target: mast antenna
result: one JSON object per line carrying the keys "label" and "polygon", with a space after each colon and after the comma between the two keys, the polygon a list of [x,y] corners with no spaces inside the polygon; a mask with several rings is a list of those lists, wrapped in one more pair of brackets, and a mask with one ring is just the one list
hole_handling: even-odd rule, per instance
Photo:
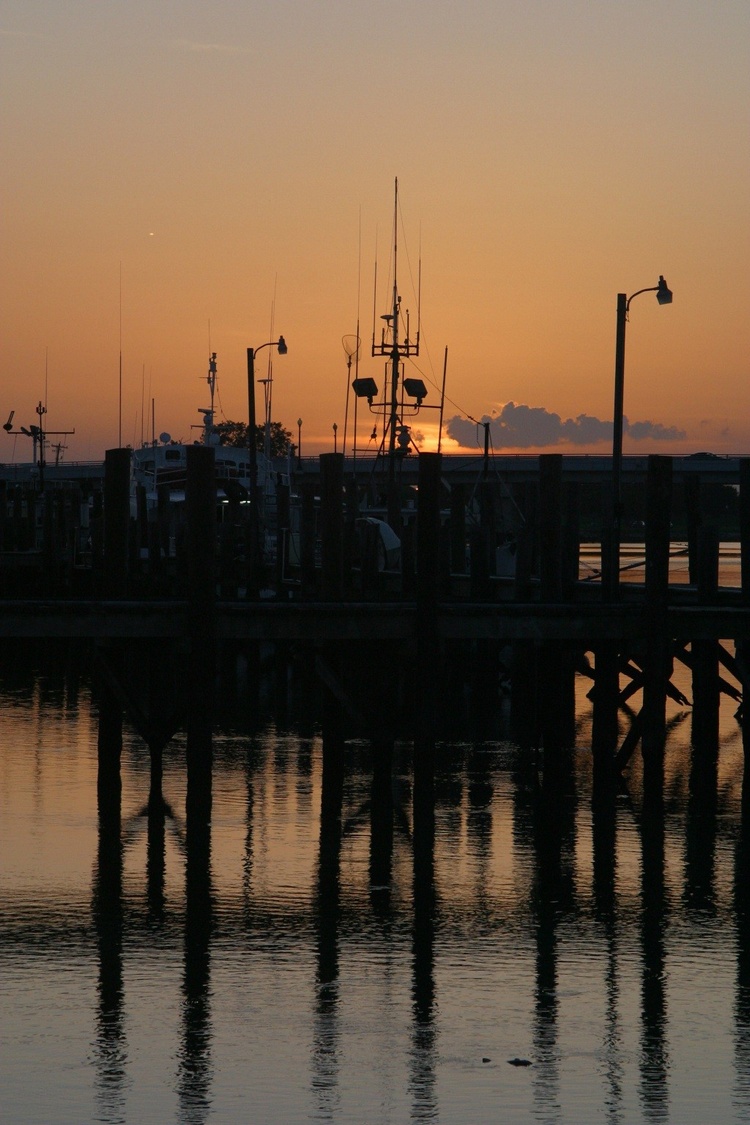
{"label": "mast antenna", "polygon": [[404,339],[400,339],[399,333],[401,310],[401,298],[398,291],[397,267],[398,263],[398,181],[397,176],[394,181],[393,264],[393,279],[392,302],[389,312],[380,317],[384,323],[379,344],[373,337],[372,355],[386,357],[386,387],[384,407],[387,416],[384,427],[383,443],[388,436],[388,521],[395,530],[400,524],[400,505],[397,494],[396,479],[397,437],[404,429],[399,405],[404,359],[419,355],[419,338],[413,341],[409,338],[408,319]]}

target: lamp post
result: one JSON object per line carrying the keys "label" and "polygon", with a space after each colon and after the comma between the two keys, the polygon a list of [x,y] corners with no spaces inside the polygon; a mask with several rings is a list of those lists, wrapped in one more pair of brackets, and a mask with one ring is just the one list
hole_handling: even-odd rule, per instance
{"label": "lamp post", "polygon": [[255,380],[255,357],[260,350],[267,347],[276,347],[280,355],[286,355],[288,350],[284,337],[280,335],[278,340],[269,341],[256,348],[247,348],[248,413],[247,441],[249,452],[249,488],[250,500],[252,573],[254,581],[257,569],[259,538],[258,534],[259,526],[257,471],[256,425],[255,394],[254,388]]}
{"label": "lamp post", "polygon": [[338,425],[334,422],[332,426],[334,438],[334,453],[338,452],[337,451],[337,435]]}
{"label": "lamp post", "polygon": [[248,428],[247,439],[250,452],[251,486],[255,477],[257,481],[257,466],[255,433],[256,425],[255,394],[254,390],[255,374],[255,357],[260,350],[267,347],[277,347],[279,355],[287,354],[288,349],[283,336],[279,336],[278,341],[269,341],[255,349],[247,348],[248,409]]}
{"label": "lamp post", "polygon": [[301,417],[297,419],[298,432],[297,455],[297,467],[299,471],[302,467],[301,454],[301,435],[302,421]]}
{"label": "lamp post", "polygon": [[625,336],[630,304],[635,297],[646,292],[655,292],[659,305],[672,304],[673,295],[664,278],[661,274],[657,286],[643,288],[628,296],[624,293],[617,294],[613,437],[612,474],[612,526],[611,530],[609,592],[610,600],[617,600],[619,591],[620,548],[622,512],[621,480],[622,468],[624,376]]}

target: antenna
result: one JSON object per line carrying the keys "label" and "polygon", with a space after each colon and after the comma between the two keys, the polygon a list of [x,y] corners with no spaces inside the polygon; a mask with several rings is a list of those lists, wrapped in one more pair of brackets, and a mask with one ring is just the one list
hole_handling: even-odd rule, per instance
{"label": "antenna", "polygon": [[214,431],[214,401],[217,376],[217,353],[210,353],[207,380],[210,397],[210,407],[207,409],[200,409],[198,413],[202,413],[204,417],[203,434],[203,444],[208,445],[215,444],[216,438]]}
{"label": "antenna", "polygon": [[[349,397],[351,382],[351,368],[353,359],[358,355],[361,342],[360,338],[358,334],[354,335],[349,334],[342,337],[342,344],[347,360],[347,387],[345,405],[345,417],[342,450],[345,457],[346,453],[346,446],[349,404]],[[355,433],[355,446],[356,444],[356,431]]]}
{"label": "antenna", "polygon": [[[11,410],[7,421],[2,428],[9,434],[21,434],[31,438],[33,443],[33,461],[39,471],[40,492],[44,492],[45,447],[48,436],[68,436],[75,433],[75,429],[68,431],[49,431],[44,429],[43,422],[43,416],[47,413],[47,409],[40,399],[35,411],[38,416],[38,424],[31,424],[27,427],[21,425],[18,430],[13,430],[13,420],[15,411]],[[59,463],[60,450],[67,447],[61,444],[57,454],[57,460]]]}
{"label": "antenna", "polygon": [[387,411],[387,418],[384,422],[383,445],[388,434],[388,521],[395,530],[400,526],[400,505],[396,491],[395,469],[397,450],[397,435],[403,425],[399,404],[399,387],[402,375],[403,360],[419,354],[419,337],[413,342],[409,339],[408,315],[404,340],[399,339],[401,300],[398,290],[397,268],[398,260],[398,177],[394,180],[393,263],[393,286],[391,310],[380,317],[384,324],[380,343],[376,344],[373,336],[372,355],[387,357],[386,370],[386,386],[390,385],[390,399],[386,390],[384,398],[384,416]]}
{"label": "antenna", "polygon": [[438,445],[437,451],[441,452],[443,416],[444,412],[445,390],[447,373],[448,349],[446,344],[444,356],[443,375],[441,392],[439,420]]}

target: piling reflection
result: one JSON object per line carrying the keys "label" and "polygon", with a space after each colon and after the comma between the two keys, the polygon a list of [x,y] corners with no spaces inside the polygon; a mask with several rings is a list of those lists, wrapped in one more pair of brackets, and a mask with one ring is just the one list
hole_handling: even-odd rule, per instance
{"label": "piling reflection", "polygon": [[343,804],[344,746],[339,722],[332,716],[323,733],[323,764],[317,885],[317,944],[316,995],[314,1015],[313,1084],[319,1115],[324,1118],[332,1118],[338,1102],[339,1046],[338,1001],[339,971],[340,873]]}
{"label": "piling reflection", "polygon": [[111,806],[99,815],[97,859],[92,900],[92,912],[97,941],[98,965],[96,1026],[97,1030],[95,1061],[97,1102],[101,1119],[112,1123],[125,1121],[125,1093],[128,1057],[124,1018],[123,950],[123,849],[119,806]]}
{"label": "piling reflection", "polygon": [[182,1040],[178,1055],[178,1093],[181,1121],[194,1125],[201,1125],[208,1118],[211,1106],[212,1056],[212,1037],[210,975],[214,907],[211,880],[211,823],[203,816],[194,815],[189,808],[186,827],[185,912],[182,1029]]}
{"label": "piling reflection", "polygon": [[701,729],[694,726],[689,781],[689,792],[686,818],[685,881],[684,901],[687,909],[699,915],[713,916],[716,910],[715,864],[717,820],[718,784],[718,743],[712,738],[704,739],[700,737]]}
{"label": "piling reflection", "polygon": [[669,1090],[668,1083],[670,1062],[667,1038],[668,1015],[667,1011],[665,935],[667,925],[665,883],[665,823],[661,786],[649,792],[647,778],[642,818],[641,926],[642,956],[640,1086],[641,1102],[645,1119],[649,1121],[663,1121],[669,1118]]}
{"label": "piling reflection", "polygon": [[149,925],[155,928],[163,927],[165,914],[166,832],[166,819],[173,819],[173,809],[163,798],[160,787],[155,790],[152,784],[149,800],[145,812],[147,820],[147,917]]}
{"label": "piling reflection", "polygon": [[617,856],[617,812],[616,795],[609,769],[604,789],[594,781],[594,798],[592,803],[593,885],[595,917],[603,933],[606,952],[605,985],[605,1022],[603,1040],[606,1088],[605,1103],[608,1121],[614,1124],[622,1121],[622,1106],[624,1073],[619,1012],[620,994],[618,963],[618,928],[616,890]]}
{"label": "piling reflection", "polygon": [[246,929],[250,928],[252,920],[251,906],[254,862],[254,834],[256,818],[256,795],[257,777],[260,766],[260,756],[256,739],[252,739],[248,748],[245,764],[246,805],[245,818],[245,838],[242,859],[242,898],[243,918]]}
{"label": "piling reflection", "polygon": [[392,870],[394,817],[393,784],[393,741],[385,739],[377,739],[372,742],[373,766],[370,806],[371,827],[370,840],[370,892],[373,909],[379,914],[387,914],[389,908]]}
{"label": "piling reflection", "polygon": [[734,1038],[735,1082],[733,1102],[743,1120],[750,1114],[750,819],[745,811],[735,849],[733,900],[737,947],[737,961],[734,1012],[735,1027]]}
{"label": "piling reflection", "polygon": [[490,759],[487,753],[479,753],[475,748],[469,758],[468,765],[469,773],[468,796],[467,842],[473,855],[476,878],[475,892],[476,900],[476,914],[478,921],[487,916],[490,893],[490,866],[493,830],[492,808],[493,790],[490,769]]}
{"label": "piling reflection", "polygon": [[410,1067],[410,1088],[412,1100],[412,1120],[438,1120],[436,1068],[437,1062],[435,1015],[436,992],[434,970],[434,954],[437,907],[435,888],[435,818],[434,743],[417,739],[414,745],[413,833],[413,976],[412,993],[413,1025]]}
{"label": "piling reflection", "polygon": [[[94,1052],[96,1111],[107,1122],[127,1121],[141,1062],[136,999],[124,991],[146,950],[152,979],[169,979],[174,887],[170,868],[175,850],[185,855],[185,918],[176,969],[182,969],[179,1028],[168,1054],[178,1060],[176,1081],[167,1082],[179,1121],[204,1123],[217,1111],[215,1034],[221,1036],[221,1052],[243,1051],[220,1026],[212,989],[224,986],[224,960],[235,967],[256,937],[270,949],[275,972],[315,983],[288,1002],[303,1029],[289,1050],[300,1052],[309,1117],[337,1120],[355,1082],[347,1067],[364,1049],[345,1036],[345,1026],[365,1024],[359,1003],[390,1005],[394,1020],[386,1036],[375,1030],[374,1049],[400,1049],[403,1119],[436,1121],[448,1111],[439,1093],[446,1073],[440,1050],[477,1048],[461,1026],[460,1006],[478,996],[479,1021],[499,1012],[519,1039],[504,1038],[501,1018],[496,1043],[533,1061],[524,1089],[530,1115],[547,1122],[575,1120],[567,1100],[581,1025],[597,1057],[591,1088],[600,1119],[620,1125],[633,1110],[642,1121],[671,1121],[686,1097],[676,1078],[701,1046],[687,1042],[701,979],[687,1000],[685,949],[699,966],[713,957],[734,976],[732,1000],[717,999],[717,1036],[726,1035],[734,1064],[732,1100],[737,1119],[750,1116],[750,824],[739,786],[742,760],[736,728],[717,742],[698,715],[689,734],[684,710],[667,724],[667,751],[643,771],[640,751],[634,755],[619,789],[610,768],[598,773],[586,747],[555,746],[550,726],[544,751],[497,743],[441,745],[417,740],[411,772],[408,745],[381,736],[367,748],[358,740],[344,744],[340,723],[326,722],[321,760],[317,739],[258,725],[246,759],[244,737],[217,749],[214,774],[223,834],[211,840],[210,805],[195,787],[206,761],[193,774],[184,832],[151,772],[151,795],[130,818],[121,814],[119,778],[114,770],[120,735],[113,708],[114,752],[102,723],[99,742],[99,817],[91,902],[93,945],[97,959]],[[141,745],[124,755],[126,809],[135,786],[149,783],[148,764]],[[49,800],[49,756],[29,757],[37,822]],[[59,899],[39,923],[50,948],[73,928]],[[183,763],[166,754],[163,790],[183,784]],[[219,906],[222,920],[222,972],[217,978],[213,948]],[[265,918],[279,928],[271,948],[260,930]],[[514,1006],[503,1009],[505,980],[515,989]],[[392,955],[406,934],[407,965]],[[89,895],[91,841],[87,837],[85,891]],[[583,971],[574,966],[582,951],[592,956]],[[498,996],[481,993],[492,974]],[[399,796],[399,784],[411,795],[412,809]],[[384,957],[390,967],[386,985],[380,973]],[[406,971],[406,993],[394,985]],[[369,968],[363,990],[358,965]],[[729,1003],[735,1023],[726,1033]],[[12,939],[0,937],[3,955]],[[411,867],[402,861],[412,846]]]}
{"label": "piling reflection", "polygon": [[[535,864],[532,900],[535,918],[536,958],[536,976],[533,1036],[534,1056],[533,1091],[538,1114],[548,1118],[558,1113],[560,1094],[559,1005],[557,972],[559,923],[572,911],[574,900],[574,879],[575,799],[570,789],[569,756],[565,749],[551,746],[545,751],[543,780],[533,805],[533,831]],[[566,797],[558,787],[562,784],[568,789]]]}

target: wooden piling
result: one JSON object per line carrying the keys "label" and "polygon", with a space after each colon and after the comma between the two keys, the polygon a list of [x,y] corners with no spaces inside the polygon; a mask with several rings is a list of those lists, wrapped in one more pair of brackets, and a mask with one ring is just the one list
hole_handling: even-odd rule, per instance
{"label": "wooden piling", "polygon": [[290,524],[290,493],[288,485],[278,483],[276,489],[276,596],[282,600],[287,597],[285,583],[288,572],[288,555]]}
{"label": "wooden piling", "polygon": [[450,568],[452,573],[459,574],[465,574],[467,569],[466,548],[466,487],[462,484],[452,485],[450,492]]}
{"label": "wooden piling", "polygon": [[417,659],[419,687],[418,724],[421,731],[433,737],[440,665],[436,618],[440,588],[440,535],[441,453],[419,453],[419,484],[417,518],[416,598],[417,602]]}
{"label": "wooden piling", "polygon": [[127,449],[109,449],[105,454],[104,499],[104,527],[103,590],[105,597],[119,599],[127,596],[128,576],[128,550],[130,515],[130,461],[131,451]]}
{"label": "wooden piling", "polygon": [[187,806],[193,816],[209,821],[211,808],[212,758],[212,738],[216,665],[215,607],[216,601],[216,509],[215,456],[212,447],[195,445],[187,448],[186,521],[186,539],[189,655],[188,660],[188,678],[189,686],[186,757],[187,761]]}
{"label": "wooden piling", "polygon": [[[691,645],[693,698],[693,745],[703,759],[710,760],[718,754],[720,689],[719,666],[719,641],[702,639],[693,641]],[[719,585],[719,534],[715,526],[701,526],[699,534],[697,585],[700,605],[716,604]]]}
{"label": "wooden piling", "polygon": [[[127,595],[128,575],[128,540],[130,517],[130,449],[110,449],[105,454],[104,501],[106,508],[104,523],[102,592],[106,598],[121,599]],[[105,677],[100,677],[99,690],[97,794],[100,812],[108,817],[119,816],[121,800],[121,763],[123,710],[121,702]],[[122,642],[111,642],[101,648],[101,659],[117,669],[122,667]]]}
{"label": "wooden piling", "polygon": [[413,760],[414,783],[413,788],[414,852],[415,877],[419,869],[423,878],[431,880],[432,861],[434,842],[434,759],[440,670],[441,666],[436,617],[439,596],[440,566],[439,554],[441,475],[442,455],[438,453],[420,453],[419,458],[419,483],[417,521],[417,698]]}
{"label": "wooden piling", "polygon": [[594,670],[595,678],[592,696],[593,709],[592,724],[592,749],[594,769],[594,800],[611,795],[614,779],[614,756],[618,748],[619,734],[618,714],[619,706],[619,668],[620,656],[618,644],[603,642],[596,646],[594,653]]}
{"label": "wooden piling", "polygon": [[672,478],[672,458],[652,455],[648,459],[646,488],[645,571],[645,607],[651,623],[644,664],[642,753],[644,762],[644,785],[654,784],[655,792],[661,793],[663,785],[663,752],[666,735],[666,691],[671,672],[671,641],[668,635],[666,616],[668,596]]}
{"label": "wooden piling", "polygon": [[343,590],[343,477],[344,461],[343,454],[329,453],[320,456],[321,518],[321,595],[324,601],[335,601],[341,598]]}
{"label": "wooden piling", "polygon": [[[550,784],[556,789],[571,784],[570,770],[571,762],[569,752],[574,742],[574,669],[569,650],[560,643],[548,642],[539,649],[537,656],[539,681],[542,686],[539,695],[541,735],[545,750],[544,767],[545,785]],[[563,601],[566,577],[563,553],[563,504],[562,457],[559,453],[539,456],[540,599],[543,603],[558,604]]]}
{"label": "wooden piling", "polygon": [[316,588],[315,555],[316,543],[316,527],[315,490],[314,483],[308,479],[304,479],[300,486],[301,501],[299,539],[300,571],[301,589],[303,598],[309,599],[314,596]]}

